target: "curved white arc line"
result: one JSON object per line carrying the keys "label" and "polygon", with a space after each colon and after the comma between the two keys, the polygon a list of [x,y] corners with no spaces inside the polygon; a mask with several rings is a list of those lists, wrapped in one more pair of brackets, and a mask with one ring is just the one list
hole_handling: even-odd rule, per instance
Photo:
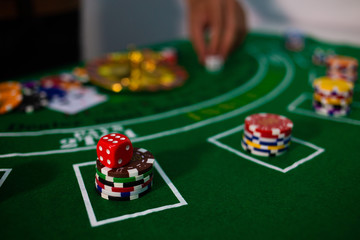
{"label": "curved white arc line", "polygon": [[[234,110],[225,114],[221,115],[199,122],[192,124],[179,128],[165,131],[133,139],[132,142],[139,142],[144,141],[151,140],[188,131],[202,127],[211,124],[232,118],[245,112],[253,109],[260,106],[273,99],[280,94],[289,86],[293,79],[294,73],[294,66],[286,56],[278,58],[285,64],[287,70],[284,78],[280,84],[274,89],[269,93],[263,97],[249,104]],[[66,151],[63,150],[45,151],[47,156],[49,154],[59,154],[69,152],[83,151],[90,150],[96,147],[92,146],[88,148],[71,149]],[[46,155],[42,153],[44,152],[35,152],[31,153],[14,153],[10,154],[0,155],[0,158],[7,157],[14,157],[19,156],[26,157],[24,156]]]}
{"label": "curved white arc line", "polygon": [[148,122],[171,117],[185,113],[198,110],[207,107],[221,103],[244,93],[252,88],[256,86],[260,83],[268,69],[268,60],[264,57],[256,56],[259,66],[259,68],[257,72],[249,81],[235,89],[214,98],[192,105],[183,107],[166,112],[143,117],[126,120],[115,122],[102,124],[83,127],[75,128],[64,129],[44,130],[40,131],[20,132],[6,132],[0,133],[0,137],[6,137],[29,136],[36,136],[52,134],[59,134],[72,133],[75,131],[105,127],[110,127],[117,124],[124,125],[134,124]]}
{"label": "curved white arc line", "polygon": [[287,62],[285,57],[280,59],[280,61],[284,62],[285,66],[286,66],[287,70],[286,74],[282,82],[272,91],[263,97],[251,103],[232,111],[225,114],[221,115],[202,121],[182,127],[153,134],[142,137],[139,137],[132,140],[134,142],[139,142],[143,141],[150,140],[166,136],[173,135],[178,133],[185,132],[205,126],[211,124],[229,119],[236,116],[260,106],[273,99],[280,94],[289,86],[293,79],[294,73],[294,67],[292,63],[288,60]]}

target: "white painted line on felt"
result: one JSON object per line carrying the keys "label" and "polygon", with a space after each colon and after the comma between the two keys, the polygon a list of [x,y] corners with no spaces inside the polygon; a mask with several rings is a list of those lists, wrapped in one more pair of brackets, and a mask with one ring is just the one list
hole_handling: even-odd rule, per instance
{"label": "white painted line on felt", "polygon": [[87,192],[83,179],[81,174],[80,167],[91,165],[95,165],[96,163],[95,161],[92,161],[73,165],[74,171],[79,184],[80,189],[84,202],[86,210],[88,214],[89,220],[92,227],[95,227],[107,224],[141,216],[144,216],[148,214],[182,206],[187,205],[187,203],[180,193],[166,174],[156,160],[153,165],[168,186],[179,201],[179,203],[168,205],[163,206],[151,209],[149,209],[139,212],[131,214],[128,214],[112,218],[102,220],[98,221],[96,220],[96,216]]}
{"label": "white painted line on felt", "polygon": [[283,170],[284,174],[285,173],[289,171],[294,169],[300,165],[315,158],[317,156],[325,151],[324,149],[321,149],[317,150],[317,151],[302,159],[297,161],[293,164],[289,166],[284,169]]}
{"label": "white painted line on felt", "polygon": [[109,123],[76,128],[62,129],[44,130],[40,131],[18,132],[6,132],[0,133],[0,137],[10,137],[33,136],[38,136],[52,134],[62,134],[71,133],[77,131],[97,128],[104,127],[110,127],[114,125],[125,125],[136,124],[159,120],[198,110],[207,107],[218,104],[231,99],[246,92],[260,83],[268,69],[268,60],[264,57],[257,56],[255,57],[259,64],[259,68],[255,75],[246,83],[226,93],[208,100],[191,105],[171,110],[170,111],[152,115],[143,117],[120,121]]}
{"label": "white painted line on felt", "polygon": [[0,187],[1,187],[10,173],[12,169],[10,168],[8,169],[0,169],[0,173],[1,171],[5,172],[3,176],[1,177],[0,182]]}
{"label": "white painted line on felt", "polygon": [[313,84],[313,80],[314,81],[316,77],[316,73],[315,73],[314,69],[311,69],[308,74],[308,81],[310,86],[314,85]]}
{"label": "white painted line on felt", "polygon": [[300,67],[304,69],[307,69],[308,67],[308,61],[306,61],[306,60],[303,56],[298,53],[295,53],[294,56],[295,61],[298,65]]}
{"label": "white painted line on felt", "polygon": [[82,147],[79,148],[67,149],[56,150],[42,151],[26,153],[14,153],[4,154],[0,155],[0,158],[20,157],[39,156],[43,155],[60,154],[76,152],[85,151],[96,149],[96,145],[92,146]]}
{"label": "white painted line on felt", "polygon": [[[208,141],[214,144],[219,147],[224,149],[237,155],[243,158],[251,161],[258,164],[277,171],[283,172],[283,169],[282,169],[278,167],[267,163],[252,157],[245,154],[236,149],[233,148],[218,141],[215,137],[210,137],[212,138],[208,138]],[[241,129],[236,131],[234,131],[230,134],[229,134],[227,135],[231,135],[231,134],[240,131],[242,128],[243,130],[243,125],[241,125]],[[225,137],[225,136],[226,135],[222,136]],[[240,147],[240,144],[239,145]]]}
{"label": "white painted line on felt", "polygon": [[[152,140],[159,138],[176,134],[189,131],[211,124],[226,120],[239,115],[245,112],[249,111],[266,103],[270,101],[276,97],[280,94],[289,86],[293,79],[294,73],[293,71],[294,67],[285,57],[278,57],[285,65],[287,70],[285,75],[281,83],[269,93],[261,98],[257,100],[239,108],[225,114],[221,115],[198,122],[186,126],[149,135],[132,139],[132,142],[139,142],[143,141]],[[39,155],[52,154],[59,154],[71,152],[76,152],[77,149],[81,151],[87,150],[91,150],[95,148],[95,146],[88,147],[78,148],[64,150],[57,150],[41,152],[27,153],[15,153],[0,155],[0,158],[9,157],[14,157],[19,156],[23,157]]]}
{"label": "white painted line on felt", "polygon": [[[300,115],[303,115],[317,118],[322,119],[324,119],[336,122],[346,123],[356,125],[360,125],[360,120],[353,119],[345,117],[334,117],[321,115],[311,110],[304,109],[300,108],[297,107],[306,100],[308,99],[312,99],[312,94],[307,92],[304,92],[292,102],[287,106],[288,111],[296,113]],[[357,107],[356,104],[355,107]]]}
{"label": "white painted line on felt", "polygon": [[107,224],[111,223],[125,220],[142,216],[149,215],[147,214],[163,211],[169,209],[180,207],[186,205],[182,203],[175,203],[177,204],[168,205],[156,208],[150,209],[140,212],[135,213],[133,214],[129,214],[117,217],[107,219],[99,221],[98,221],[91,227],[96,227]]}
{"label": "white painted line on felt", "polygon": [[300,104],[305,100],[308,98],[306,94],[301,94],[301,95],[288,105],[287,109],[289,110],[287,111],[292,111]]}
{"label": "white painted line on felt", "polygon": [[260,106],[270,101],[283,92],[290,84],[293,78],[294,73],[293,70],[293,65],[281,58],[280,58],[285,64],[287,68],[286,74],[282,82],[274,89],[269,93],[261,98],[257,100],[239,108],[227,113],[211,118],[192,124],[182,127],[153,134],[142,137],[135,138],[134,141],[142,141],[151,140],[167,136],[173,135],[178,133],[185,132],[205,126],[229,119]]}
{"label": "white painted line on felt", "polygon": [[251,161],[258,164],[269,168],[283,173],[287,173],[289,171],[294,169],[300,165],[304,163],[313,159],[320,154],[326,150],[324,149],[319,147],[309,142],[293,137],[292,136],[292,141],[306,146],[310,148],[312,148],[316,150],[317,151],[304,158],[297,161],[291,165],[283,169],[274,165],[267,163],[255,158],[243,153],[240,151],[218,141],[220,139],[233,134],[242,130],[243,130],[243,128],[244,124],[243,124],[239,126],[218,134],[214,136],[208,138],[207,141],[214,144],[219,147],[224,149],[237,155],[243,158]]}
{"label": "white painted line on felt", "polygon": [[84,201],[85,206],[89,219],[91,225],[93,226],[97,222],[96,217],[89,198],[80,170],[80,166],[94,165],[97,163],[94,161],[90,161],[92,162],[88,162],[80,164],[74,164],[73,166],[75,173],[80,189],[81,194]]}

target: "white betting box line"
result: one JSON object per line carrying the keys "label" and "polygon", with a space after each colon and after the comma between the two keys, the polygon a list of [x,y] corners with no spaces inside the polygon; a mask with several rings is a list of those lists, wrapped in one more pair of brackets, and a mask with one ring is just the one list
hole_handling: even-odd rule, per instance
{"label": "white betting box line", "polygon": [[5,172],[3,176],[1,177],[0,182],[0,187],[1,187],[10,173],[12,169],[0,169],[0,171],[1,171]]}
{"label": "white betting box line", "polygon": [[97,221],[93,208],[86,189],[80,170],[80,167],[91,165],[95,165],[96,164],[95,160],[90,162],[87,162],[78,164],[74,164],[73,166],[75,173],[80,189],[84,202],[91,226],[95,227],[107,224],[141,216],[144,216],[148,214],[182,206],[187,205],[187,203],[180,193],[168,177],[159,164],[155,160],[154,165],[155,168],[176,197],[179,201],[179,203],[167,205],[155,208],[149,209],[139,212],[131,214],[128,214],[112,218]]}
{"label": "white betting box line", "polygon": [[[304,92],[292,102],[287,107],[288,111],[296,113],[300,115],[313,117],[315,118],[324,119],[336,122],[346,123],[354,125],[360,125],[360,120],[353,119],[346,117],[340,117],[326,116],[318,114],[315,111],[301,108],[297,107],[306,100],[309,99],[313,100],[312,99],[312,94],[307,92]],[[356,107],[356,108],[360,107],[358,102],[354,102],[352,107]]]}
{"label": "white betting box line", "polygon": [[307,146],[307,147],[315,149],[316,151],[308,156],[304,158],[297,161],[291,165],[283,169],[271,164],[265,162],[248,155],[221,142],[218,140],[220,139],[233,134],[242,131],[245,125],[241,125],[239,126],[231,129],[208,138],[207,141],[217,146],[235,154],[243,158],[263,166],[280,172],[285,173],[295,168],[304,163],[313,159],[317,156],[325,151],[324,149],[317,146],[309,142],[293,137],[292,136],[292,141]]}

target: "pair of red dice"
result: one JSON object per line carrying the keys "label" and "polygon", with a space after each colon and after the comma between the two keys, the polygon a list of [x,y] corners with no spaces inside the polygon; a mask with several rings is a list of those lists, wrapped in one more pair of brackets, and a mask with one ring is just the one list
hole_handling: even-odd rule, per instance
{"label": "pair of red dice", "polygon": [[115,133],[111,133],[101,137],[97,144],[97,156],[101,163],[107,167],[112,168],[118,168],[123,166],[129,163],[132,157],[133,153],[133,147],[131,142],[129,138],[123,134]]}

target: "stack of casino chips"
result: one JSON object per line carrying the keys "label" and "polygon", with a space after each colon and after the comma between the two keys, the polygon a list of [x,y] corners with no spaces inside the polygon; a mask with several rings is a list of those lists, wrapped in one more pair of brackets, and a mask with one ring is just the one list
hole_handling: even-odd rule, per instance
{"label": "stack of casino chips", "polygon": [[19,82],[13,81],[6,81],[8,82],[4,82],[0,83],[0,114],[4,114],[11,111],[12,110],[20,105],[23,99],[23,97],[21,89],[21,85]]}
{"label": "stack of casino chips", "polygon": [[244,130],[244,134],[241,143],[244,150],[252,154],[265,157],[276,156],[282,155],[289,148],[291,139],[291,135],[293,124],[291,120],[283,116],[274,114],[266,113],[260,113],[251,115],[245,118]]}
{"label": "stack of casino chips", "polygon": [[137,199],[147,194],[151,189],[153,181],[153,165],[155,160],[152,154],[148,150],[141,148],[133,148],[130,139],[125,135],[117,133],[111,133],[100,138],[100,139],[97,145],[97,154],[95,184],[96,191],[103,199],[118,201],[127,201]]}
{"label": "stack of casino chips", "polygon": [[295,51],[295,52],[303,50],[305,43],[304,34],[301,32],[297,30],[290,30],[285,33],[285,48],[291,51]]}
{"label": "stack of casino chips", "polygon": [[346,56],[333,55],[335,56],[331,56],[326,59],[327,71],[327,76],[331,78],[339,79],[339,78],[353,83],[357,80],[357,76],[358,62],[355,58]]}
{"label": "stack of casino chips", "polygon": [[327,77],[316,78],[313,84],[314,89],[313,102],[313,107],[316,113],[327,116],[331,116],[338,117],[348,115],[351,109],[351,105],[353,98],[353,90],[354,86],[352,82],[345,81],[342,79],[335,79]]}

